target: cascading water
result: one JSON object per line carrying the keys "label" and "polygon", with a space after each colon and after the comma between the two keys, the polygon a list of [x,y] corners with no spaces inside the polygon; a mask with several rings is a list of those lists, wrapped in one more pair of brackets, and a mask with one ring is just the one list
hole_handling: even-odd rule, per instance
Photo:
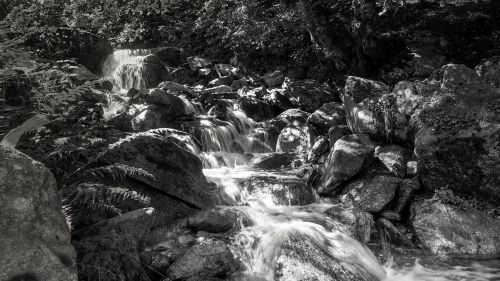
{"label": "cascading water", "polygon": [[126,49],[115,51],[107,57],[103,65],[103,73],[105,77],[112,80],[115,87],[114,91],[125,93],[131,88],[142,89],[146,88],[145,80],[143,74],[143,66],[142,64],[145,57],[152,53],[148,50],[135,50]]}
{"label": "cascading water", "polygon": [[[306,252],[312,252],[322,257],[324,269],[339,269],[355,276],[356,280],[377,281],[459,281],[463,280],[480,281],[499,280],[500,270],[491,268],[479,263],[470,263],[460,266],[443,263],[433,267],[428,265],[435,264],[436,257],[427,257],[413,252],[402,254],[394,253],[395,257],[383,266],[368,248],[346,234],[346,227],[330,218],[324,212],[333,205],[322,203],[317,203],[304,206],[290,206],[290,204],[277,204],[268,198],[257,196],[241,183],[255,176],[275,178],[285,183],[300,181],[293,170],[265,171],[252,168],[249,162],[256,154],[275,151],[275,147],[269,142],[269,137],[265,131],[255,127],[255,122],[249,118],[235,106],[233,101],[228,101],[224,121],[218,120],[213,109],[206,113],[203,107],[181,95],[188,115],[195,115],[197,119],[197,143],[188,135],[179,136],[191,152],[199,156],[203,163],[205,176],[210,180],[223,187],[225,191],[239,205],[230,207],[243,215],[249,223],[242,224],[239,231],[233,238],[232,249],[246,267],[246,281],[265,281],[284,280],[275,273],[278,263],[285,266],[291,261],[282,257],[290,245],[301,245],[306,247]],[[144,88],[144,82],[140,68],[142,61],[149,51],[119,50],[107,59],[104,68],[105,75],[113,78],[116,90],[122,93],[133,87],[139,89]],[[287,266],[294,266],[293,275],[311,271],[314,263],[302,264],[298,263]],[[303,279],[298,278],[292,280],[335,280],[333,276],[317,274]],[[414,257],[407,262],[401,263],[407,255]]]}

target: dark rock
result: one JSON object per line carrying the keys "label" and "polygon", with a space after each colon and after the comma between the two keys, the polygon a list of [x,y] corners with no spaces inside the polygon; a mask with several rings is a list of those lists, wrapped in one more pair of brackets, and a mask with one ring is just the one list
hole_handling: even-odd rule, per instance
{"label": "dark rock", "polygon": [[239,261],[235,259],[234,255],[229,248],[224,242],[210,239],[210,240],[199,243],[190,248],[169,267],[169,276],[174,280],[194,280],[190,278],[200,278],[197,280],[208,280],[215,277],[227,278],[241,269],[241,265]]}
{"label": "dark rock", "polygon": [[500,160],[496,152],[498,150],[499,116],[500,95],[483,83],[478,75],[473,71],[462,66],[447,65],[442,68],[443,77],[438,80],[428,80],[412,83],[405,83],[395,90],[402,112],[409,117],[412,130],[416,131],[414,143],[416,156],[418,163],[418,173],[421,177],[425,188],[433,190],[448,186],[457,194],[478,196],[495,203],[500,202],[500,189],[498,189],[498,169],[492,169]]}
{"label": "dark rock", "polygon": [[321,176],[316,186],[319,193],[324,195],[328,195],[337,192],[340,185],[350,179],[357,174],[370,162],[373,157],[374,146],[367,135],[357,134],[356,134],[343,137],[336,142],[327,159],[321,169]]}
{"label": "dark rock", "polygon": [[381,218],[377,222],[377,228],[380,234],[384,240],[392,244],[396,245],[400,245],[413,246],[412,239],[413,238],[411,232],[407,228],[402,225],[393,223],[389,220]]}
{"label": "dark rock", "polygon": [[329,129],[328,133],[328,137],[330,142],[330,146],[333,147],[335,143],[338,140],[344,136],[352,134],[352,132],[348,126],[346,125],[336,125],[338,126],[333,126]]}
{"label": "dark rock", "polygon": [[287,153],[273,152],[274,153],[263,154],[265,155],[260,155],[251,160],[251,164],[253,167],[266,170],[277,169],[279,169],[283,167],[287,167],[291,164],[292,160],[292,159],[291,155]]}
{"label": "dark rock", "polygon": [[178,48],[172,47],[160,47],[151,50],[151,53],[159,58],[166,66],[173,67],[178,67],[183,63],[184,59],[184,54],[183,50]]}
{"label": "dark rock", "polygon": [[395,205],[394,210],[396,213],[401,214],[404,209],[408,204],[409,203],[411,198],[416,191],[420,190],[420,182],[418,178],[414,178],[410,179],[407,179],[403,180],[399,188],[399,192],[398,199]]}
{"label": "dark rock", "polygon": [[157,56],[153,55],[148,55],[143,59],[141,67],[143,78],[147,89],[156,87],[159,84],[164,81],[168,73],[165,67],[161,61]]}
{"label": "dark rock", "polygon": [[321,106],[325,103],[334,101],[336,97],[332,89],[326,84],[322,84],[314,80],[297,80],[289,83],[286,83],[283,85],[284,93],[290,100],[294,106],[308,112],[313,112],[317,110]]}
{"label": "dark rock", "polygon": [[308,155],[308,161],[312,163],[323,163],[326,155],[329,151],[330,149],[330,145],[329,141],[325,138],[323,137],[319,137],[319,139],[315,142],[310,151]]}
{"label": "dark rock", "polygon": [[151,176],[140,173],[123,182],[125,186],[129,180],[132,185],[130,187],[151,197],[151,205],[161,214],[167,216],[180,216],[190,213],[194,209],[203,209],[215,205],[207,188],[208,184],[202,172],[202,163],[196,156],[189,152],[186,146],[176,136],[175,130],[154,130],[146,132],[134,134],[111,145],[91,166],[112,165],[116,163],[143,169]]}
{"label": "dark rock", "polygon": [[337,125],[346,125],[345,113],[344,108],[341,104],[337,103],[327,103],[322,106],[317,110],[311,114],[312,115],[308,118],[308,122],[317,128],[320,133],[326,134],[331,127]]}
{"label": "dark rock", "polygon": [[187,224],[190,229],[195,232],[202,231],[213,233],[218,233],[225,232],[231,229],[233,225],[233,221],[230,220],[223,215],[217,210],[210,210],[204,211],[199,212],[192,216],[187,219]]}
{"label": "dark rock", "polygon": [[256,98],[250,97],[241,97],[238,102],[240,109],[245,112],[248,117],[256,121],[260,121],[269,119],[273,117],[273,113],[270,105],[266,102]]}
{"label": "dark rock", "polygon": [[419,240],[434,253],[443,254],[458,254],[481,255],[496,254],[500,253],[500,238],[497,233],[500,233],[500,220],[492,218],[478,211],[472,209],[465,211],[461,210],[456,207],[433,201],[425,201],[412,206],[414,214],[412,221],[412,225]]}
{"label": "dark rock", "polygon": [[154,89],[149,92],[145,98],[145,100],[148,104],[157,105],[161,108],[161,112],[163,117],[167,117],[171,118],[181,116],[185,116],[186,114],[185,104],[184,104],[183,100],[176,96],[170,94],[166,92],[159,89]]}
{"label": "dark rock", "polygon": [[401,142],[406,141],[408,133],[407,122],[405,116],[398,111],[396,96],[389,94],[389,87],[383,83],[362,78],[351,76],[347,78],[344,93],[342,97],[346,113],[347,122],[352,132],[368,134],[371,138],[392,142],[397,141]]}
{"label": "dark rock", "polygon": [[390,204],[395,197],[396,193],[401,182],[401,180],[390,175],[378,174],[368,174],[346,185],[344,192],[345,194],[349,194],[353,197],[355,202],[359,205],[362,210],[372,213],[380,213]]}
{"label": "dark rock", "polygon": [[373,216],[369,213],[362,210],[358,207],[354,205],[350,204],[340,204],[332,207],[325,212],[329,217],[336,221],[341,223],[346,227],[345,231],[351,236],[363,243],[367,243],[370,239],[371,232],[371,228],[374,223]]}
{"label": "dark rock", "polygon": [[395,145],[389,145],[387,146],[380,146],[376,147],[375,152],[375,157],[379,159],[388,170],[394,175],[400,178],[405,178],[406,174],[406,167],[407,169],[405,158],[405,148]]}
{"label": "dark rock", "polygon": [[236,91],[243,88],[248,86],[248,82],[246,80],[240,79],[241,80],[236,80],[232,81],[231,85],[230,85],[233,90]]}
{"label": "dark rock", "polygon": [[292,103],[288,97],[279,91],[271,91],[270,93],[266,93],[263,97],[263,99],[267,101],[271,106],[273,110],[274,115],[277,115],[282,113],[285,111],[294,107],[293,103]]}
{"label": "dark rock", "polygon": [[0,266],[2,270],[0,274],[0,280],[14,280],[16,276],[30,275],[37,280],[77,280],[76,271],[76,258],[75,251],[71,244],[70,230],[62,212],[61,200],[58,195],[56,182],[51,172],[42,164],[32,159],[16,150],[0,146],[0,249]]}
{"label": "dark rock", "polygon": [[120,278],[120,280],[133,281],[133,280],[146,281],[150,280],[144,268],[138,264],[139,258],[138,252],[140,244],[150,231],[154,223],[155,213],[153,208],[145,208],[123,214],[94,225],[89,226],[79,230],[73,234],[73,243],[78,253],[79,267],[79,279],[83,280],[108,279]]}
{"label": "dark rock", "polygon": [[274,87],[279,86],[284,82],[285,78],[285,74],[280,70],[277,70],[269,72],[262,76],[262,80],[263,79],[266,86],[270,88]]}

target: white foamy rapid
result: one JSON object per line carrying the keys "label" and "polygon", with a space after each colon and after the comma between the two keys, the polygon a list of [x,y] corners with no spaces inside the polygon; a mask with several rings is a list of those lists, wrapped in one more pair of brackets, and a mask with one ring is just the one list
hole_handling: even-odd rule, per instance
{"label": "white foamy rapid", "polygon": [[[266,171],[254,169],[249,165],[250,161],[256,154],[275,151],[275,147],[265,130],[255,127],[255,122],[237,109],[233,100],[225,100],[227,106],[223,122],[215,118],[215,109],[207,113],[199,103],[195,103],[184,96],[179,96],[184,104],[187,115],[194,115],[197,121],[192,130],[196,132],[193,137],[181,134],[174,136],[184,143],[188,150],[201,159],[207,179],[222,187],[228,196],[238,203],[238,206],[226,207],[242,214],[242,221],[239,232],[233,237],[232,250],[246,266],[245,281],[264,281],[285,280],[276,274],[276,265],[291,262],[282,256],[291,247],[302,245],[307,253],[311,252],[322,257],[309,263],[293,263],[292,275],[312,272],[310,267],[316,262],[320,262],[324,269],[340,269],[341,280],[350,280],[349,276],[357,276],[355,280],[376,281],[487,281],[500,280],[500,265],[491,268],[483,264],[471,262],[459,266],[444,262],[437,264],[434,256],[419,256],[408,263],[401,264],[401,260],[408,260],[407,256],[399,256],[395,252],[393,260],[382,265],[371,251],[364,245],[347,235],[346,226],[328,217],[324,212],[333,205],[319,203],[303,206],[289,206],[291,201],[281,200],[287,206],[276,204],[272,196],[287,196],[286,192],[278,195],[272,193],[272,184],[266,187],[269,194],[256,194],[246,185],[241,183],[250,180],[255,176],[277,180],[281,186],[300,181],[293,170],[282,170]],[[112,79],[117,93],[125,93],[129,88],[145,89],[145,84],[141,69],[141,64],[145,56],[151,53],[146,50],[118,50],[108,57],[104,65],[103,73]],[[319,277],[307,276],[302,279],[298,277],[293,280],[337,280],[332,276],[316,271]],[[118,112],[120,99],[110,99],[107,115],[111,116]],[[316,257],[301,257],[315,259]]]}
{"label": "white foamy rapid", "polygon": [[109,79],[112,80],[115,87],[116,92],[126,93],[130,88],[141,89],[146,89],[145,79],[143,75],[143,67],[142,63],[145,57],[150,54],[150,50],[136,50],[124,49],[122,50],[116,50],[107,57],[103,65],[103,75]]}

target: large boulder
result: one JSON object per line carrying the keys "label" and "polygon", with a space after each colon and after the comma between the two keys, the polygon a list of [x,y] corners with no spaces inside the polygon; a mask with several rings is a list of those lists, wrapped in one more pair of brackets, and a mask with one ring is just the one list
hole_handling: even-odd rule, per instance
{"label": "large boulder", "polygon": [[375,150],[375,157],[394,175],[403,179],[406,175],[406,171],[407,167],[405,159],[405,150],[403,147],[395,145],[389,145],[385,146],[378,146]]}
{"label": "large boulder", "polygon": [[150,281],[147,272],[149,268],[155,266],[155,263],[150,260],[145,268],[139,264],[139,253],[140,247],[146,238],[151,232],[152,227],[154,226],[155,212],[153,208],[144,208],[125,213],[121,215],[81,229],[73,233],[73,245],[75,246],[78,256],[78,268],[79,280],[113,280],[115,279],[127,281]]}
{"label": "large boulder", "polygon": [[306,160],[309,152],[313,145],[316,134],[315,129],[311,125],[307,124],[300,124],[296,125],[290,124],[283,129],[280,134],[277,141],[276,150],[278,152],[285,152],[296,155],[299,159]]}
{"label": "large boulder", "polygon": [[0,249],[0,265],[2,269],[0,273],[0,280],[48,280],[52,281],[77,280],[76,269],[76,255],[71,243],[70,230],[63,214],[61,201],[58,195],[56,182],[51,172],[42,164],[21,153],[16,150],[0,146]]}
{"label": "large boulder", "polygon": [[317,128],[320,133],[326,134],[331,127],[337,125],[346,125],[345,113],[343,105],[339,103],[331,102],[333,103],[328,103],[323,105],[319,109],[312,113],[308,120],[308,122]]}
{"label": "large boulder", "polygon": [[257,98],[245,96],[246,97],[241,97],[238,101],[239,106],[242,111],[246,113],[246,115],[256,121],[260,121],[269,119],[273,117],[273,112],[271,106],[266,102]]}
{"label": "large boulder", "polygon": [[345,231],[351,236],[363,243],[367,243],[370,239],[372,225],[374,225],[373,217],[369,212],[364,211],[354,204],[339,204],[333,206],[325,212],[329,217],[345,226]]}
{"label": "large boulder", "polygon": [[145,101],[149,104],[156,105],[160,106],[162,115],[164,117],[171,118],[186,115],[186,108],[185,104],[182,99],[159,89],[151,89],[145,98]]}
{"label": "large boulder", "polygon": [[345,136],[335,142],[334,146],[324,164],[321,168],[321,175],[316,185],[318,192],[325,195],[333,194],[337,192],[339,187],[345,182],[360,172],[362,168],[367,166],[373,157],[374,146],[367,135],[359,134],[354,134],[352,135]]}
{"label": "large boulder", "polygon": [[498,255],[500,252],[500,220],[492,218],[476,210],[469,210],[465,211],[453,206],[434,201],[429,200],[412,205],[413,213],[412,226],[414,227],[416,235],[423,244],[433,252],[439,254],[491,255]]}
{"label": "large boulder", "polygon": [[332,88],[325,84],[320,83],[314,80],[298,80],[291,82],[283,84],[284,93],[290,100],[294,106],[308,112],[313,112],[319,108],[325,103],[335,101],[336,97]]}
{"label": "large boulder", "polygon": [[349,76],[346,81],[344,92],[342,96],[346,113],[347,123],[354,133],[364,133],[375,139],[393,142],[403,142],[407,140],[408,131],[407,126],[407,121],[404,115],[399,112],[396,103],[396,97],[390,94],[388,86],[380,82],[358,77]]}
{"label": "large boulder", "polygon": [[390,175],[384,174],[370,173],[350,183],[345,187],[344,192],[353,198],[354,202],[356,202],[362,210],[372,213],[380,213],[390,204],[395,197],[400,184],[401,180]]}
{"label": "large boulder", "polygon": [[160,213],[170,218],[189,214],[194,209],[204,209],[213,206],[214,202],[208,188],[209,184],[202,172],[202,164],[198,157],[188,151],[188,144],[181,140],[182,136],[178,137],[174,131],[164,130],[154,130],[146,132],[133,134],[113,144],[89,166],[96,167],[119,164],[142,169],[151,176],[147,176],[142,173],[135,173],[129,176],[123,184],[129,184],[129,187],[150,196],[152,205]]}
{"label": "large boulder", "polygon": [[500,156],[498,148],[498,136],[500,132],[500,95],[480,78],[475,72],[463,66],[453,65],[446,65],[441,70],[442,76],[437,79],[411,83],[401,83],[394,90],[400,110],[410,119],[410,123],[415,134],[414,147],[418,162],[418,172],[422,179],[424,185],[427,189],[434,190],[447,186],[457,193],[468,196],[473,195],[489,200],[496,204],[500,203],[500,178],[499,169],[493,168],[500,165]]}

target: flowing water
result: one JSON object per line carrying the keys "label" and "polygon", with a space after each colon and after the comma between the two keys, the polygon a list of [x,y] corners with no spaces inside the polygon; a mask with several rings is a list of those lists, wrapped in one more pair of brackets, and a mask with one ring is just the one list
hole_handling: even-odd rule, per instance
{"label": "flowing water", "polygon": [[[276,178],[283,182],[301,181],[293,170],[280,170],[266,171],[252,168],[250,160],[261,153],[274,151],[275,146],[264,132],[255,127],[255,122],[234,106],[229,106],[226,121],[217,120],[211,113],[189,101],[186,97],[182,97],[186,108],[186,112],[197,115],[199,119],[199,139],[197,144],[187,135],[184,140],[192,152],[201,159],[207,179],[223,187],[225,192],[239,205],[231,208],[243,214],[248,223],[242,223],[240,232],[235,235],[232,249],[245,265],[247,280],[271,281],[280,278],[276,274],[276,263],[283,262],[282,253],[285,246],[291,243],[304,243],[312,249],[318,249],[327,267],[336,268],[340,265],[357,276],[359,280],[415,281],[419,280],[440,281],[477,281],[500,280],[500,261],[484,261],[454,260],[433,256],[429,252],[406,248],[393,248],[390,257],[382,256],[382,248],[388,248],[392,245],[369,244],[369,248],[346,234],[345,226],[333,220],[323,212],[333,206],[325,203],[316,195],[317,203],[304,206],[292,206],[288,204],[277,204],[272,195],[256,195],[240,183],[255,176]],[[106,75],[113,78],[117,91],[123,93],[133,87],[144,88],[141,66],[142,58],[150,52],[146,50],[121,50],[116,52],[107,59],[104,69]],[[310,264],[301,268],[300,263],[295,270],[302,272],[308,272]],[[306,280],[336,280],[331,277]]]}

